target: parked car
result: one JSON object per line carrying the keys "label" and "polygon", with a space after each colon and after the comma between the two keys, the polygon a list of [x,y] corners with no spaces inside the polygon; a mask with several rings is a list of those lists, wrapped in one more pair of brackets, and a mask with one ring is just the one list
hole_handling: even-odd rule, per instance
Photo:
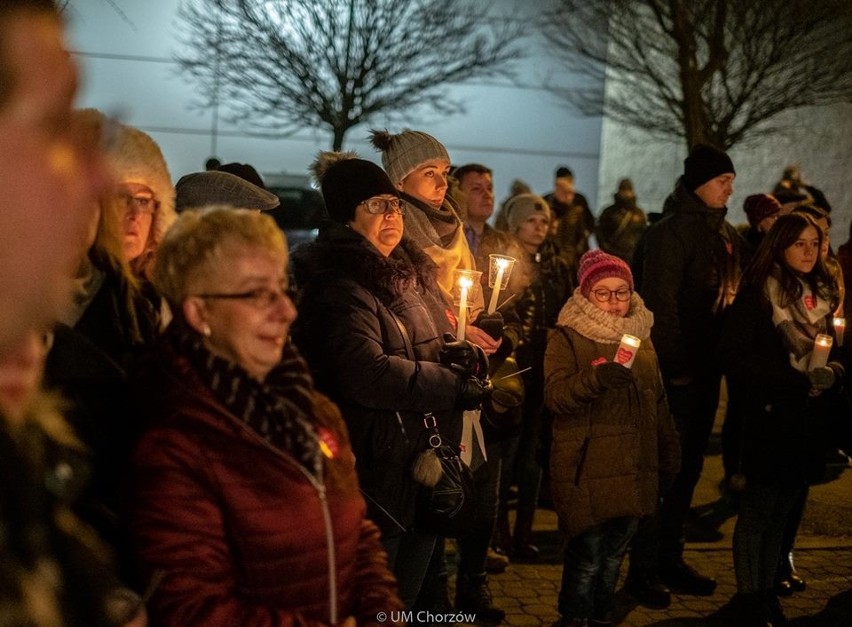
{"label": "parked car", "polygon": [[292,186],[268,186],[268,190],[278,196],[281,204],[278,208],[268,212],[275,220],[279,227],[285,232],[288,244],[291,249],[304,242],[313,241],[317,236],[319,224],[326,215],[324,203],[321,194],[316,190],[308,187]]}

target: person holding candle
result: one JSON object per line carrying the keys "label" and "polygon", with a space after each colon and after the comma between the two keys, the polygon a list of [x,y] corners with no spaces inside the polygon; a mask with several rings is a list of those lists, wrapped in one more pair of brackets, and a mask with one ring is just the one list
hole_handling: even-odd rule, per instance
{"label": "person holding candle", "polygon": [[[465,235],[459,206],[449,193],[450,158],[445,146],[435,138],[422,131],[405,129],[396,135],[384,130],[371,130],[370,142],[381,153],[383,167],[399,194],[405,208],[404,220],[406,236],[435,262],[437,269],[437,282],[447,302],[451,302],[457,270],[488,270],[477,266]],[[457,580],[457,607],[495,621],[502,620],[503,612],[492,608],[484,570],[487,546],[477,542],[477,549],[470,552],[460,548],[461,553],[468,556]],[[464,325],[457,320],[456,333],[482,348],[487,355],[494,355],[503,344],[503,319],[500,312],[485,314],[482,290],[474,290]],[[484,485],[490,470],[486,461],[486,443],[479,435],[480,410],[476,409],[464,414],[462,446],[478,487]],[[445,581],[447,577],[442,542],[438,542],[429,578],[438,582],[433,597],[438,600],[425,600],[422,606],[426,609],[441,611],[447,600]],[[479,514],[486,514],[490,506],[484,502],[474,509]],[[470,544],[462,540],[463,547]]]}
{"label": "person holding candle", "polygon": [[650,338],[653,316],[633,288],[633,279],[628,265],[622,259],[594,249],[581,256],[578,277],[580,285],[560,310],[556,331],[549,337],[544,362],[546,406],[554,415],[551,460],[551,491],[561,530],[567,538],[558,608],[564,624],[609,624],[619,568],[629,542],[641,518],[653,515],[665,488],[679,471],[680,455],[679,439],[668,406],[656,355]]}
{"label": "person holding candle", "polygon": [[402,600],[410,610],[420,589],[436,540],[435,532],[420,528],[415,499],[421,487],[413,473],[415,458],[427,448],[423,413],[433,412],[444,441],[458,447],[462,410],[477,407],[488,392],[487,361],[481,351],[468,341],[444,341],[443,336],[451,331],[449,309],[436,284],[436,265],[405,237],[399,193],[380,166],[349,153],[320,153],[312,168],[321,188],[330,220],[322,224],[316,242],[302,246],[294,257],[294,274],[301,290],[300,321],[293,335],[315,374],[318,387],[339,404],[351,434],[362,491],[366,497],[369,517],[379,526],[392,570],[398,578]]}
{"label": "person holding candle", "polygon": [[744,391],[741,467],[745,479],[734,536],[733,551],[738,593],[732,602],[746,624],[784,623],[783,612],[774,589],[783,534],[791,519],[798,517],[797,504],[802,503],[809,483],[824,476],[824,440],[828,424],[828,412],[845,372],[837,347],[832,349],[826,366],[811,368],[811,360],[818,334],[833,335],[832,314],[838,302],[838,292],[820,254],[824,234],[810,217],[796,212],[778,218],[744,272],[741,288],[727,318],[720,339],[720,351],[727,376]]}
{"label": "person holding candle", "polygon": [[[445,297],[451,301],[453,289],[453,274],[456,269],[477,270],[474,257],[468,244],[457,204],[448,193],[449,185],[450,159],[447,150],[438,140],[424,132],[406,129],[397,134],[376,130],[371,131],[370,141],[375,148],[381,152],[384,169],[398,191],[406,209],[404,220],[407,237],[423,250],[437,265],[437,282]],[[478,326],[484,307],[482,292],[478,292],[470,305],[470,315],[465,336],[491,354],[498,349],[501,337],[495,339]]]}

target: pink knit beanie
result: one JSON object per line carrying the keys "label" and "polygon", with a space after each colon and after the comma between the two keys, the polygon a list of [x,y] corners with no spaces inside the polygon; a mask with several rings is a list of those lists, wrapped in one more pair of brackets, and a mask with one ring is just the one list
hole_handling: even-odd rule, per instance
{"label": "pink knit beanie", "polygon": [[588,298],[593,287],[598,281],[611,277],[617,277],[626,281],[630,289],[634,289],[633,277],[629,266],[619,258],[608,254],[598,249],[593,249],[583,254],[579,261],[578,278],[582,295]]}

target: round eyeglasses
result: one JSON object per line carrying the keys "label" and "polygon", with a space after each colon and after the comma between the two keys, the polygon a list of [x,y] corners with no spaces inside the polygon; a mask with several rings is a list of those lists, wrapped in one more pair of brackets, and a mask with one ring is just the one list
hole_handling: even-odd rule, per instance
{"label": "round eyeglasses", "polygon": [[402,204],[399,198],[377,198],[368,199],[359,204],[364,206],[368,213],[374,215],[382,215],[393,211],[398,213],[403,217],[405,214],[405,208]]}
{"label": "round eyeglasses", "polygon": [[629,300],[633,291],[627,288],[623,288],[618,290],[600,289],[594,290],[591,292],[595,299],[597,301],[602,303],[610,301],[613,296],[615,296],[616,300],[620,302],[625,302]]}
{"label": "round eyeglasses", "polygon": [[120,197],[124,207],[124,217],[128,220],[131,216],[140,215],[153,215],[161,204],[151,196],[140,194],[135,195],[127,194],[121,194]]}

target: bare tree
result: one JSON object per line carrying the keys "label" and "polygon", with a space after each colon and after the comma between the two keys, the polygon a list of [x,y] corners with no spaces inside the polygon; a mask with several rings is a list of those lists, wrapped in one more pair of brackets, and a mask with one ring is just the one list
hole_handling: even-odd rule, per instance
{"label": "bare tree", "polygon": [[184,27],[186,50],[177,58],[182,70],[198,85],[202,99],[195,105],[212,108],[219,102],[229,112],[223,117],[250,130],[286,135],[302,128],[324,128],[331,132],[333,149],[340,150],[347,130],[380,114],[409,113],[423,106],[446,115],[464,110],[461,103],[447,97],[448,84],[510,72],[512,61],[520,57],[518,25],[484,20],[483,4],[458,0],[197,0],[182,7],[179,15]]}
{"label": "bare tree", "polygon": [[697,143],[709,143],[725,149],[747,139],[776,131],[772,120],[784,111],[800,107],[852,101],[852,4],[843,0],[556,0],[554,8],[545,14],[541,28],[553,54],[569,68],[592,80],[591,86],[579,90],[555,89],[560,97],[585,114],[610,116],[614,120],[661,135],[682,137],[690,148]]}

